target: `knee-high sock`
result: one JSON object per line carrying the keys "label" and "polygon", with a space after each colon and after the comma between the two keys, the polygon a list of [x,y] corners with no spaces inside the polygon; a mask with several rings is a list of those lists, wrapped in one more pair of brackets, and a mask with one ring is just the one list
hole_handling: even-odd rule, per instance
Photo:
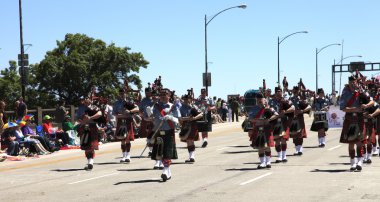
{"label": "knee-high sock", "polygon": [[171,163],[171,159],[162,159],[162,164],[163,162],[164,167],[170,167]]}
{"label": "knee-high sock", "polygon": [[126,152],[126,144],[121,144],[121,149],[123,153]]}
{"label": "knee-high sock", "polygon": [[95,154],[94,150],[86,150],[85,153],[86,158],[89,159],[91,158],[92,160],[95,156]]}
{"label": "knee-high sock", "polygon": [[129,142],[130,143],[126,143],[125,147],[126,145],[126,152],[130,152],[131,148],[131,143]]}

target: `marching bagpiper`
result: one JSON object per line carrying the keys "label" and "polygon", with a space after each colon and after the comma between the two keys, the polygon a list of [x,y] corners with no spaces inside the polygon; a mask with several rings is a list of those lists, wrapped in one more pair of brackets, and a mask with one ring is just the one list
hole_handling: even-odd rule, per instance
{"label": "marching bagpiper", "polygon": [[77,128],[78,134],[80,138],[80,148],[85,151],[85,155],[88,161],[86,166],[84,169],[88,171],[92,170],[93,168],[95,154],[95,150],[99,150],[99,140],[101,135],[101,131],[99,129],[97,125],[97,120],[102,117],[102,113],[100,109],[92,104],[90,98],[85,98],[84,102],[85,108],[84,113],[78,117],[80,117],[80,122]]}
{"label": "marching bagpiper", "polygon": [[180,114],[178,110],[169,100],[171,93],[169,89],[162,89],[160,92],[160,101],[154,105],[152,111],[154,119],[154,130],[155,132],[152,138],[154,144],[151,159],[154,160],[162,160],[163,166],[164,164],[163,172],[161,176],[164,182],[171,179],[171,172],[170,167],[171,163],[171,159],[178,159],[175,140],[175,124],[178,124],[178,117],[180,117]]}
{"label": "marching bagpiper", "polygon": [[259,94],[256,96],[258,104],[253,107],[249,114],[249,120],[252,121],[253,128],[252,133],[252,137],[255,137],[255,140],[252,139],[252,146],[258,148],[258,152],[260,163],[257,168],[260,169],[267,168],[271,168],[271,148],[274,144],[272,133],[272,129],[273,123],[270,122],[277,118],[278,114],[273,108],[269,108],[266,98],[261,94]]}
{"label": "marching bagpiper", "polygon": [[202,118],[203,117],[203,113],[199,110],[197,106],[193,104],[193,99],[190,93],[183,96],[182,95],[183,102],[182,106],[180,108],[181,118],[179,119],[182,127],[181,128],[181,132],[180,130],[179,136],[182,142],[186,142],[187,143],[187,147],[189,154],[189,158],[184,162],[189,163],[194,163],[195,161],[195,146],[194,141],[198,141],[200,139],[199,136],[197,124],[196,120],[198,120]]}
{"label": "marching bagpiper", "polygon": [[153,145],[149,143],[151,138],[153,134],[153,122],[152,118],[148,116],[148,108],[152,107],[154,103],[152,97],[152,90],[150,86],[150,83],[148,83],[148,87],[146,88],[145,89],[145,96],[141,101],[139,106],[140,114],[142,118],[141,124],[139,132],[139,137],[142,138],[147,138],[148,145],[149,151],[149,156],[151,156],[152,148],[153,150]]}
{"label": "marching bagpiper", "polygon": [[[361,151],[362,149],[363,141],[365,140],[365,136],[363,132],[364,124],[363,109],[360,102],[360,96],[367,96],[363,93],[359,92],[358,84],[356,80],[353,76],[349,76],[349,84],[343,89],[342,94],[340,100],[340,109],[345,112],[345,116],[343,124],[343,128],[341,133],[340,140],[341,143],[348,143],[348,147],[351,167],[350,168],[351,171],[361,171],[363,162],[363,155]],[[356,153],[357,157],[355,160],[355,144],[357,147]]]}
{"label": "marching bagpiper", "polygon": [[134,141],[134,134],[133,119],[132,114],[139,112],[139,107],[133,102],[133,98],[129,97],[127,100],[126,92],[122,88],[119,92],[119,96],[118,100],[114,104],[113,109],[113,113],[116,117],[117,121],[116,122],[116,128],[115,137],[121,141],[121,145],[122,157],[119,163],[130,163],[130,159],[131,141]]}
{"label": "marching bagpiper", "polygon": [[198,98],[195,103],[199,107],[206,117],[206,119],[203,125],[197,125],[199,126],[198,128],[199,132],[202,132],[202,140],[203,138],[202,148],[203,148],[207,147],[208,143],[208,132],[211,132],[212,130],[212,110],[215,110],[215,104],[213,100],[207,97],[206,92],[207,94],[206,89],[202,88],[201,90],[201,94]]}
{"label": "marching bagpiper", "polygon": [[290,100],[285,100],[282,95],[282,91],[280,87],[275,87],[275,93],[274,98],[270,99],[269,104],[271,108],[275,109],[275,110],[279,115],[277,119],[276,120],[276,124],[274,124],[273,135],[275,143],[275,148],[278,154],[278,158],[276,161],[276,163],[284,162],[285,164],[287,161],[286,154],[287,146],[287,142],[289,138],[289,127],[291,120],[291,118],[295,108],[294,107]]}
{"label": "marching bagpiper", "polygon": [[308,113],[310,111],[311,107],[304,98],[305,97],[301,96],[299,90],[300,90],[298,86],[294,86],[293,89],[293,95],[290,99],[295,109],[294,111],[294,115],[292,119],[289,131],[291,139],[292,137],[293,139],[293,144],[294,142],[296,149],[296,153],[293,155],[302,155],[303,153],[303,138],[307,138],[307,135],[305,126],[304,113]]}
{"label": "marching bagpiper", "polygon": [[314,119],[312,125],[310,129],[312,131],[318,132],[319,147],[325,147],[326,141],[326,132],[328,129],[327,112],[329,108],[329,100],[325,98],[324,91],[322,88],[319,88],[317,92],[318,96],[318,97],[314,99],[312,109],[313,107],[314,113]]}

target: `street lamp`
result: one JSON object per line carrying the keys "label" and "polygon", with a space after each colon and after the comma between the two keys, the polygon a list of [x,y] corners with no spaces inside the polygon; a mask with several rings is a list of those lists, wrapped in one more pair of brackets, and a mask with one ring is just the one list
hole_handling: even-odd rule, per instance
{"label": "street lamp", "polygon": [[298,31],[300,32],[295,32],[286,36],[287,37],[282,38],[280,42],[280,37],[278,37],[278,41],[277,45],[278,51],[278,85],[280,85],[280,64],[279,47],[282,42],[287,38],[293,35],[301,33],[309,33],[306,31]]}
{"label": "street lamp", "polygon": [[244,9],[248,6],[244,4],[240,4],[242,5],[230,7],[223,10],[219,12],[213,16],[212,16],[210,20],[207,21],[207,16],[206,14],[204,19],[205,31],[205,80],[206,94],[208,97],[208,66],[207,49],[207,26],[215,17],[224,12],[231,9],[236,8],[240,8]]}
{"label": "street lamp", "polygon": [[318,49],[317,47],[316,50],[316,90],[315,92],[319,91],[318,90],[318,54],[323,50],[328,47],[336,45],[339,46],[342,44],[336,43],[332,43],[334,44],[330,44],[325,46],[319,50]]}
{"label": "street lamp", "polygon": [[363,57],[360,55],[351,55],[353,56],[348,56],[341,59],[339,63],[336,64],[342,64],[343,60],[348,59],[346,58],[359,57]]}

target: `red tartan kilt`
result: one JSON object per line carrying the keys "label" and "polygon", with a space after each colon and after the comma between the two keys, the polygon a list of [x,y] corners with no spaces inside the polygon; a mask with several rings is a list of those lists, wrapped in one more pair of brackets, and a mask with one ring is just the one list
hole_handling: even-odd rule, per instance
{"label": "red tartan kilt", "polygon": [[[271,130],[266,130],[266,141],[269,146],[269,147],[273,147],[275,146],[274,139],[273,135]],[[250,140],[252,143],[252,145],[255,145],[255,142],[258,137],[258,131],[256,127],[254,127],[254,129],[249,131],[248,133],[250,138]]]}
{"label": "red tartan kilt", "polygon": [[153,122],[151,121],[147,121],[143,119],[142,120],[138,134],[140,138],[146,138],[151,135],[153,128]]}
{"label": "red tartan kilt", "polygon": [[200,139],[199,131],[198,130],[197,123],[195,122],[191,124],[191,131],[186,140],[181,140],[181,142],[187,142],[188,140],[193,141],[199,141]]}
{"label": "red tartan kilt", "polygon": [[377,116],[376,119],[376,123],[374,129],[375,127],[375,131],[376,133],[375,134],[380,136],[380,116]]}
{"label": "red tartan kilt", "polygon": [[78,136],[79,136],[81,140],[81,144],[80,146],[81,150],[98,150],[99,142],[99,131],[96,125],[97,124],[89,124],[89,133],[87,137],[85,137],[89,140],[86,143],[82,144],[82,139],[87,135],[83,134],[85,133],[85,127],[86,126],[82,125],[78,128]]}

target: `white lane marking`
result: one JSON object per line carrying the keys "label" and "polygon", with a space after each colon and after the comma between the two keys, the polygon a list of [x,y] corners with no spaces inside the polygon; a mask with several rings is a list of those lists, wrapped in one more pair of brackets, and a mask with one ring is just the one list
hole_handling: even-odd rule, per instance
{"label": "white lane marking", "polygon": [[343,145],[338,145],[329,149],[327,150],[331,151],[338,148],[342,146]]}
{"label": "white lane marking", "polygon": [[221,151],[222,150],[230,148],[228,147],[222,147],[224,148],[217,149],[217,151]]}
{"label": "white lane marking", "polygon": [[113,173],[109,174],[101,176],[96,177],[83,180],[70,183],[67,183],[70,185],[79,183],[88,181],[101,178],[105,177],[120,174],[118,173]]}
{"label": "white lane marking", "polygon": [[249,183],[253,182],[260,179],[270,175],[274,173],[270,172],[268,173],[267,173],[258,177],[255,178],[242,183],[239,185],[245,185]]}

